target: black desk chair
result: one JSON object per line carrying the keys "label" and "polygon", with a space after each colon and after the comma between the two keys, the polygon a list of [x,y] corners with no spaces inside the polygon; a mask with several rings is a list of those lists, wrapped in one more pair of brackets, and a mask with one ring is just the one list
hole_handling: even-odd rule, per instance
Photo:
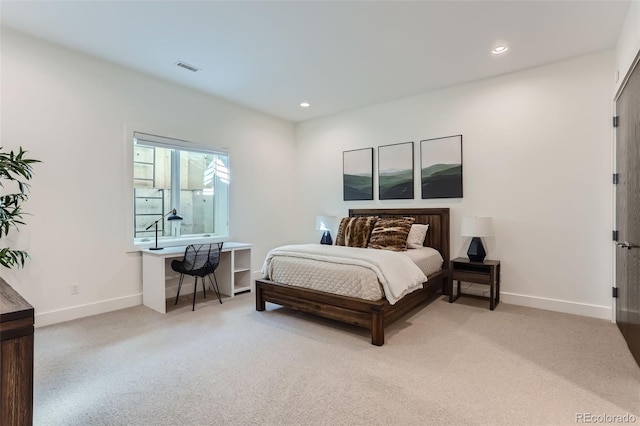
{"label": "black desk chair", "polygon": [[[204,296],[206,299],[206,293],[204,277],[208,276],[212,286],[221,304],[222,302],[215,275],[215,271],[219,264],[223,243],[215,243],[211,244],[191,245],[187,246],[183,260],[173,260],[171,266],[173,270],[180,273],[179,287],[174,305],[177,304],[178,299],[185,274],[194,276],[195,280],[192,310],[195,310],[195,302],[197,287],[197,280],[200,276],[202,283]],[[213,275],[214,280],[211,280],[211,275]]]}

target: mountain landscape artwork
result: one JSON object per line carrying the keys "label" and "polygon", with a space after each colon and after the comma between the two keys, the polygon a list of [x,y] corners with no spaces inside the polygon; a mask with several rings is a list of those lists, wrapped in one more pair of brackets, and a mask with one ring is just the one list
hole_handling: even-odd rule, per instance
{"label": "mountain landscape artwork", "polygon": [[396,199],[414,199],[414,142],[408,142],[399,144],[380,146],[378,150],[379,200]]}
{"label": "mountain landscape artwork", "polygon": [[462,198],[463,194],[462,187],[462,135],[424,140],[421,141],[421,179],[422,199],[441,198]]}
{"label": "mountain landscape artwork", "polygon": [[367,148],[363,149],[346,151],[343,152],[343,198],[345,201],[358,200],[373,200],[373,148]]}

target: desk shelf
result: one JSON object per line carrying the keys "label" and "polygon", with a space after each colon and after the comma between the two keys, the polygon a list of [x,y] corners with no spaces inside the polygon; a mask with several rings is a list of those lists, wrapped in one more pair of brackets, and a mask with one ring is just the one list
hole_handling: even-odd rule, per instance
{"label": "desk shelf", "polygon": [[234,276],[233,290],[234,294],[251,290],[251,248],[247,249],[239,249],[234,252],[233,276]]}

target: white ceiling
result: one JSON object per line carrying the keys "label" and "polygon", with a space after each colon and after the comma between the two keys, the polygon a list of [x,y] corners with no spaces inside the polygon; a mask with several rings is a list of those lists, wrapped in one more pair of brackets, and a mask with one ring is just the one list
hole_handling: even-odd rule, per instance
{"label": "white ceiling", "polygon": [[[630,3],[626,1],[416,1],[412,2],[390,1],[259,1],[2,1],[0,5],[0,21],[2,25],[147,73],[295,122],[421,93],[431,90],[510,72],[614,47]],[[195,74],[175,66],[176,61],[183,61],[203,69]],[[499,42],[509,46],[508,52],[497,57],[489,51]],[[306,99],[312,107],[304,109],[298,105]]]}

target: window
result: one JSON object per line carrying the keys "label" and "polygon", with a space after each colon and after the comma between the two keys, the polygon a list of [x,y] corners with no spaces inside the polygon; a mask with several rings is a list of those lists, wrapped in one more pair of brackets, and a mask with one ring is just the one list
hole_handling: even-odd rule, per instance
{"label": "window", "polygon": [[[228,153],[224,150],[204,147],[184,141],[135,132],[133,150],[134,242],[138,244],[153,241],[155,237],[155,221],[161,219],[157,224],[159,240],[206,237],[228,237],[228,201],[230,177]],[[183,220],[167,220],[174,208]]]}

